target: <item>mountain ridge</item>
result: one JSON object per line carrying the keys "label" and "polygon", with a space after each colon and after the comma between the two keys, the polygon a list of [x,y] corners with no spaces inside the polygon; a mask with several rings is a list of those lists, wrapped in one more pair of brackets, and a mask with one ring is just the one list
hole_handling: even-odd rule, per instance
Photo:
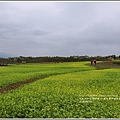
{"label": "mountain ridge", "polygon": [[3,58],[14,57],[14,55],[9,53],[0,52],[0,58]]}

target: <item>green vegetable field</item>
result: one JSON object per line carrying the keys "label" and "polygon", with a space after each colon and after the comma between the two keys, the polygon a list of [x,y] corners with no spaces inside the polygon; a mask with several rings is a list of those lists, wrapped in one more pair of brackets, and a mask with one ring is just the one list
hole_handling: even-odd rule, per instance
{"label": "green vegetable field", "polygon": [[[120,118],[120,67],[115,67],[102,69],[102,68],[97,69],[97,67],[91,66],[89,62],[68,62],[64,63],[33,64],[29,64],[11,65],[3,67],[0,67],[0,92],[1,90],[0,97],[0,118]],[[19,84],[19,86],[16,85]]]}

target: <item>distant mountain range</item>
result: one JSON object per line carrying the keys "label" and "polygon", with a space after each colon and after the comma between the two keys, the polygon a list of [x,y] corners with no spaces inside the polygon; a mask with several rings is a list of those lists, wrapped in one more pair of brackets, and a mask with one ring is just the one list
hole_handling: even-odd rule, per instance
{"label": "distant mountain range", "polygon": [[13,57],[16,56],[8,53],[7,53],[0,52],[0,58],[4,58]]}

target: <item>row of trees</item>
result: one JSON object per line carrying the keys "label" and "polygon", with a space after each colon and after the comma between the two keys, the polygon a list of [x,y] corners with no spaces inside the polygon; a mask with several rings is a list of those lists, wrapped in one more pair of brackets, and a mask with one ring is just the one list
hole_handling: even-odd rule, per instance
{"label": "row of trees", "polygon": [[91,57],[84,55],[86,56],[78,56],[62,57],[57,56],[53,57],[46,56],[44,57],[30,57],[32,56],[27,57],[21,56],[17,57],[5,58],[0,58],[0,65],[14,64],[17,63],[15,64],[26,63],[48,63],[53,62],[57,63],[62,62],[76,62],[85,61],[89,61],[95,59],[98,61],[104,61],[108,59],[110,57],[114,58],[115,59],[120,59],[120,55],[118,56],[114,55],[104,56],[99,56]]}

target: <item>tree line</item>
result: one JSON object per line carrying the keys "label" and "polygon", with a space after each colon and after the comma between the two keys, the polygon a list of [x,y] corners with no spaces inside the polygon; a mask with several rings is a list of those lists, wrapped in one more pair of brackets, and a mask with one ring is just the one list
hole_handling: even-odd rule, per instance
{"label": "tree line", "polygon": [[55,62],[53,63],[58,63],[62,62],[60,63],[67,62],[75,62],[86,61],[90,61],[96,59],[94,60],[100,61],[104,61],[108,59],[110,57],[112,57],[114,59],[120,59],[120,55],[118,56],[114,55],[104,56],[91,56],[91,57],[86,55],[84,56],[76,56],[62,57],[58,56],[50,57],[52,56],[37,57],[31,57],[33,56],[26,57],[22,56],[16,57],[4,58],[0,58],[0,65],[1,65],[5,66],[3,65],[14,64],[29,63],[48,63]]}

